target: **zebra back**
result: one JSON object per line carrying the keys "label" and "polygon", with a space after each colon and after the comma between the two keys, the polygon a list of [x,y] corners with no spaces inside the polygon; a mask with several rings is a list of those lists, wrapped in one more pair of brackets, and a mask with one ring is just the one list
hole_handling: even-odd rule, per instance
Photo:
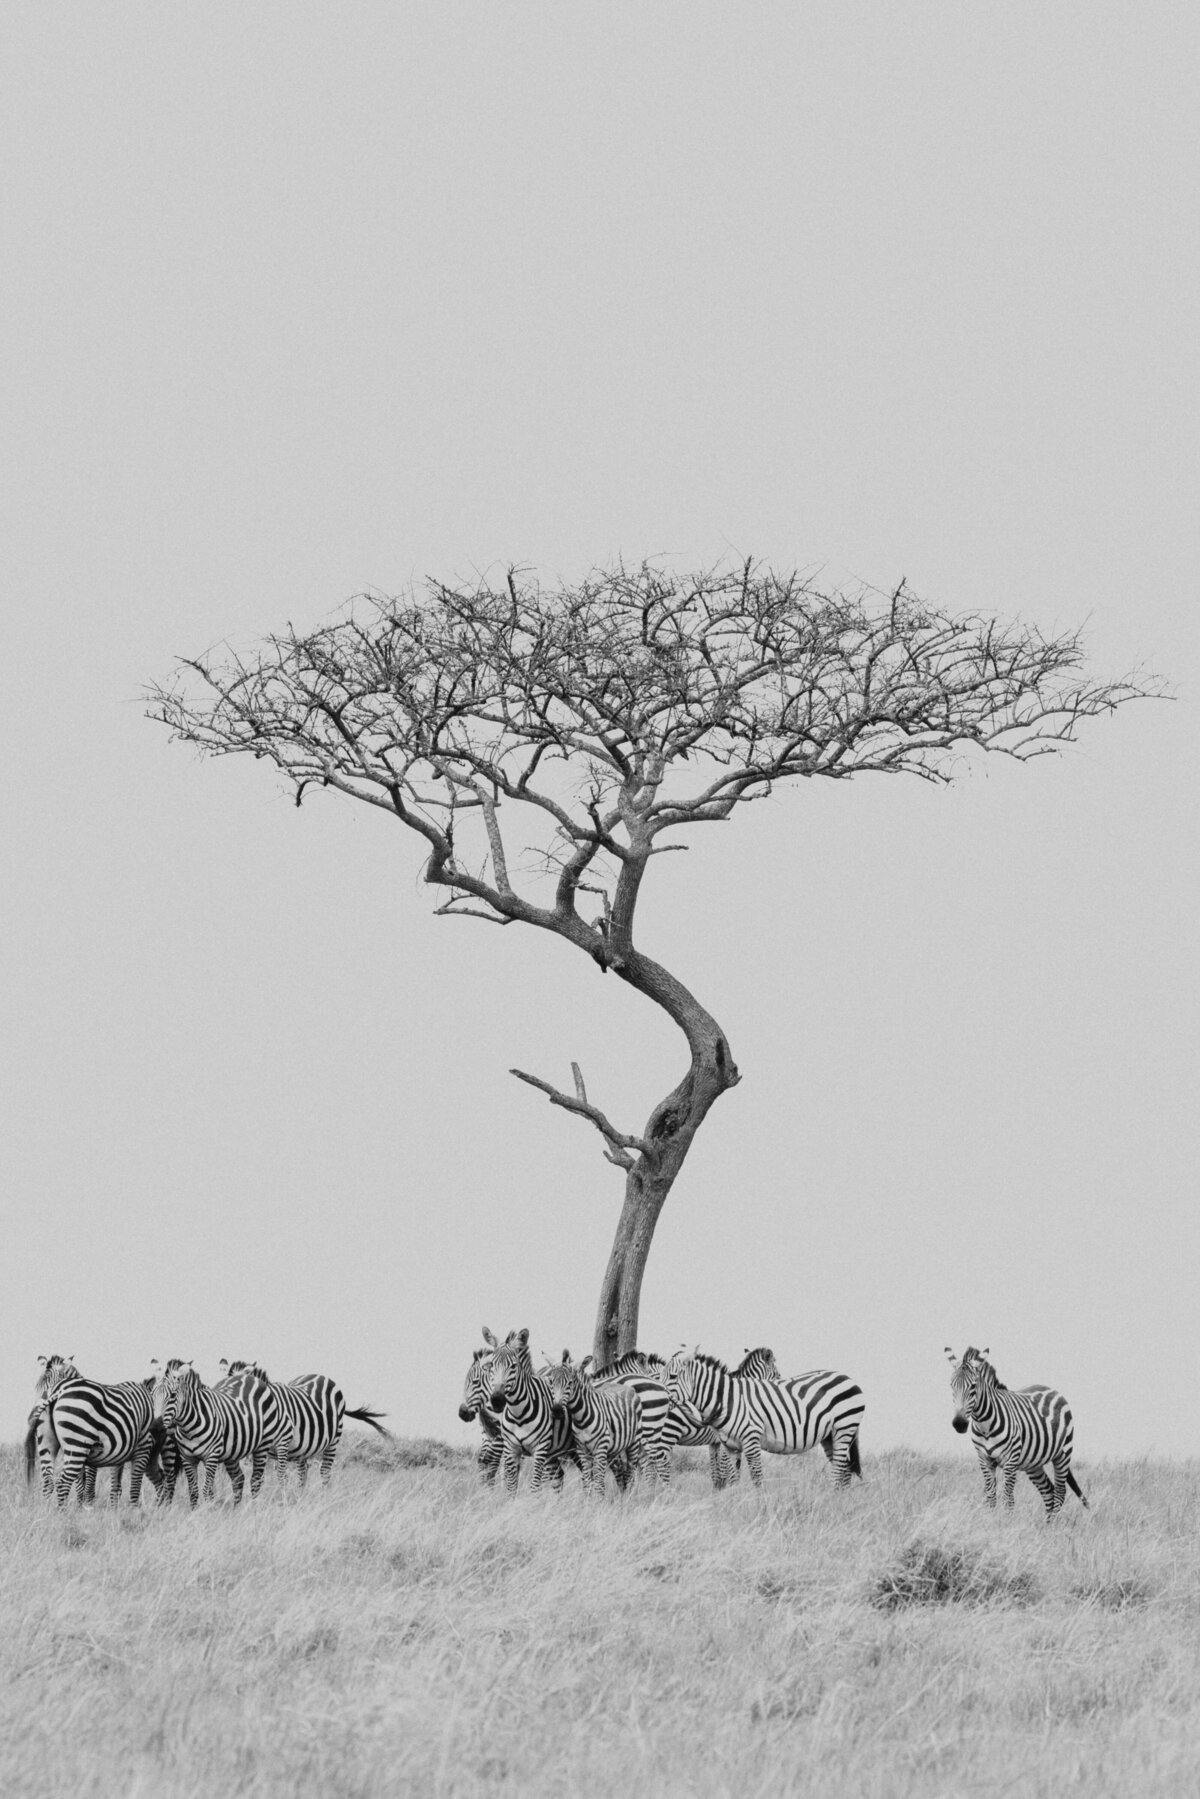
{"label": "zebra back", "polygon": [[96,1466],[111,1466],[132,1459],[143,1443],[149,1443],[153,1418],[153,1405],[150,1392],[142,1382],[106,1384],[80,1378],[61,1380],[45,1401],[43,1427],[51,1455],[62,1452],[67,1466],[85,1463]]}
{"label": "zebra back", "polygon": [[247,1371],[226,1378],[216,1387],[207,1387],[191,1364],[168,1366],[166,1422],[183,1450],[197,1459],[235,1462],[262,1450],[276,1450],[290,1440],[290,1430],[272,1385]]}

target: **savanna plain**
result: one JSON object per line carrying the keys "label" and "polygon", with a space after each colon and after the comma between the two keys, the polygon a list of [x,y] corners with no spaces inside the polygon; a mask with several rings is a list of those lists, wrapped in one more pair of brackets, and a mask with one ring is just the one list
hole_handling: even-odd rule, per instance
{"label": "savanna plain", "polygon": [[271,1472],[257,1501],[210,1506],[57,1512],[26,1484],[15,1448],[0,1461],[4,1627],[0,1635],[0,1791],[12,1799],[386,1798],[392,1795],[510,1795],[883,1796],[1195,1794],[1200,1787],[1200,1466],[1125,1462],[1076,1466],[1092,1509],[1074,1501],[1048,1529],[1040,1501],[1022,1476],[1013,1515],[987,1513],[973,1456],[864,1455],[864,1483],[837,1494],[822,1456],[768,1460],[764,1487],[712,1493],[705,1459],[686,1452],[670,1489],[588,1500],[572,1470],[562,1496],[522,1490],[515,1502],[481,1486],[471,1455],[429,1442],[370,1443],[347,1438],[330,1489],[278,1492]]}

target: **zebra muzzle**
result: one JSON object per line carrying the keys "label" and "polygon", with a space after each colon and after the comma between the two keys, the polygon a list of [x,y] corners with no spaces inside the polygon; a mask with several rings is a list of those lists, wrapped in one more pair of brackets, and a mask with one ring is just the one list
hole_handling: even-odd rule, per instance
{"label": "zebra muzzle", "polygon": [[961,1434],[965,1433],[968,1429],[968,1420],[964,1413],[959,1412],[955,1414],[952,1420],[952,1426],[955,1431]]}

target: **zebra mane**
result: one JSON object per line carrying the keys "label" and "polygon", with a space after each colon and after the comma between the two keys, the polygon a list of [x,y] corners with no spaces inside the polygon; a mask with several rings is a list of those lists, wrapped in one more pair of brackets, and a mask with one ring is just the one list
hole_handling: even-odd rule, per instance
{"label": "zebra mane", "polygon": [[256,1362],[237,1359],[230,1361],[226,1364],[227,1377],[234,1377],[238,1375],[247,1374],[254,1376],[270,1384],[270,1378],[265,1369]]}
{"label": "zebra mane", "polygon": [[716,1357],[704,1352],[697,1351],[688,1359],[709,1367],[718,1372],[728,1375],[730,1371],[726,1364]]}
{"label": "zebra mane", "polygon": [[664,1359],[652,1353],[635,1350],[624,1353],[613,1360],[591,1371],[594,1378],[599,1379],[615,1374],[638,1373],[649,1367],[665,1367]]}
{"label": "zebra mane", "polygon": [[999,1391],[1008,1391],[1007,1387],[999,1378],[995,1367],[983,1352],[972,1346],[968,1346],[964,1351],[960,1365],[964,1367],[972,1360],[976,1366],[986,1368],[990,1371],[995,1387]]}

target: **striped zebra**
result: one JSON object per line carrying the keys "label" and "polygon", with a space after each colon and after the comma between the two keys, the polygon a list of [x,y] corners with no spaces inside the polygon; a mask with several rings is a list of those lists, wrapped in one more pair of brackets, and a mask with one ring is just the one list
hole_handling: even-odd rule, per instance
{"label": "striped zebra", "polygon": [[861,1474],[857,1436],[865,1407],[861,1389],[844,1376],[828,1371],[813,1371],[796,1378],[778,1381],[745,1376],[735,1377],[725,1365],[709,1355],[671,1358],[671,1390],[694,1406],[704,1422],[712,1426],[726,1449],[743,1451],[754,1485],[762,1484],[761,1453],[798,1454],[831,1437],[831,1459],[838,1488],[848,1487],[852,1474]]}
{"label": "striped zebra", "polygon": [[235,1505],[241,1501],[245,1482],[239,1462],[251,1458],[251,1495],[259,1492],[268,1457],[274,1457],[281,1486],[285,1479],[284,1464],[292,1445],[291,1432],[272,1386],[246,1371],[228,1378],[215,1389],[205,1385],[190,1362],[169,1361],[155,1393],[155,1409],[174,1439],[187,1479],[191,1506],[198,1505],[197,1463],[205,1465],[204,1499],[214,1498],[216,1468],[224,1464],[230,1480]]}
{"label": "striped zebra", "polygon": [[62,1455],[55,1487],[59,1508],[66,1506],[72,1486],[78,1481],[83,1502],[94,1498],[96,1469],[106,1466],[112,1470],[109,1502],[114,1508],[120,1501],[125,1464],[130,1465],[130,1505],[139,1505],[143,1479],[154,1448],[155,1379],[109,1385],[78,1377],[61,1379],[46,1395],[40,1432],[52,1460]]}
{"label": "striped zebra", "polygon": [[[607,1472],[611,1467],[622,1489],[645,1458],[658,1471],[663,1457],[657,1440],[666,1409],[664,1405],[654,1443],[646,1438],[641,1390],[643,1377],[631,1375],[600,1381],[588,1374],[586,1364],[577,1368],[565,1349],[560,1362],[540,1371],[553,1403],[566,1413],[581,1460],[585,1489],[605,1492]],[[650,1397],[656,1382],[643,1381]]]}
{"label": "striped zebra", "polygon": [[1067,1400],[1052,1388],[1036,1385],[1013,1391],[1000,1384],[994,1367],[987,1358],[990,1351],[968,1347],[959,1362],[949,1347],[944,1351],[953,1368],[950,1388],[957,1407],[952,1423],[958,1433],[970,1432],[983,1475],[986,1504],[996,1507],[998,1467],[1004,1473],[1004,1506],[1012,1509],[1017,1472],[1025,1471],[1043,1499],[1048,1520],[1063,1506],[1068,1485],[1086,1508],[1089,1503],[1072,1473],[1073,1419]]}
{"label": "striped zebra", "polygon": [[500,1346],[493,1333],[485,1326],[482,1331],[487,1347],[476,1349],[464,1380],[463,1393],[458,1415],[462,1421],[468,1423],[477,1418],[481,1427],[483,1440],[477,1456],[477,1464],[487,1485],[494,1484],[503,1453],[501,1429],[490,1406],[490,1377],[492,1352]]}
{"label": "striped zebra", "polygon": [[532,1457],[532,1486],[537,1490],[548,1477],[557,1490],[562,1487],[566,1457],[579,1458],[567,1413],[552,1400],[546,1381],[533,1370],[528,1344],[528,1328],[513,1332],[493,1351],[488,1379],[490,1407],[500,1420],[504,1484],[507,1494],[516,1494],[521,1458]]}
{"label": "striped zebra", "polygon": [[[71,1357],[56,1355],[38,1358],[39,1374],[35,1382],[35,1404],[29,1415],[24,1445],[27,1482],[31,1483],[35,1465],[39,1467],[42,1492],[48,1498],[54,1490],[54,1457],[47,1440],[44,1427],[48,1401],[54,1390],[66,1380],[83,1378]],[[85,1483],[80,1490],[81,1503],[94,1497],[95,1468],[89,1470],[90,1494]]]}
{"label": "striped zebra", "polygon": [[384,1414],[367,1407],[348,1408],[341,1388],[326,1375],[304,1375],[286,1383],[275,1383],[259,1364],[243,1360],[220,1363],[227,1373],[218,1390],[245,1373],[271,1386],[291,1436],[291,1447],[278,1465],[281,1482],[285,1479],[286,1461],[298,1462],[300,1489],[306,1488],[309,1460],[319,1455],[321,1483],[329,1484],[346,1416],[365,1423],[383,1436],[390,1435],[378,1421]]}
{"label": "striped zebra", "polygon": [[[749,1377],[778,1382],[782,1378],[773,1352],[769,1347],[761,1346],[745,1350],[742,1361],[731,1372],[735,1378]],[[736,1484],[740,1478],[742,1455],[740,1448],[729,1452],[718,1440],[710,1444],[710,1461],[714,1487],[719,1489],[727,1485]],[[832,1458],[832,1438],[825,1438],[821,1444],[828,1457]]]}
{"label": "striped zebra", "polygon": [[[652,1447],[646,1459],[650,1468],[664,1483],[669,1481],[671,1473],[671,1453],[675,1447],[703,1444],[719,1450],[715,1432],[705,1425],[694,1408],[679,1400],[668,1386],[668,1361],[654,1353],[636,1350],[625,1353],[594,1371],[593,1378],[598,1381],[620,1379],[635,1386],[642,1401],[647,1437]],[[582,1365],[586,1369],[589,1356]]]}

